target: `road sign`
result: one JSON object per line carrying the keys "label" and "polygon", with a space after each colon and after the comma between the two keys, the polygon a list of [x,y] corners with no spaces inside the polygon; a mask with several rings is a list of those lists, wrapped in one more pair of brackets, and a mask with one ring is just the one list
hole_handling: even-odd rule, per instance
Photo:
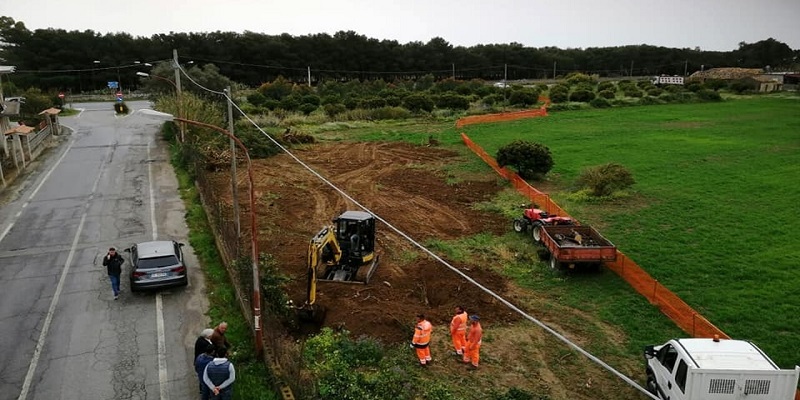
{"label": "road sign", "polygon": [[116,89],[119,88],[119,83],[116,81],[109,81],[108,84],[108,88],[112,89]]}

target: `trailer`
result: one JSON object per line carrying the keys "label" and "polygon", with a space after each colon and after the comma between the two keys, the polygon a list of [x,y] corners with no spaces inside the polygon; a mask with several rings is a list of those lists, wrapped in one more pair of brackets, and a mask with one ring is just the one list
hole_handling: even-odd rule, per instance
{"label": "trailer", "polygon": [[596,230],[588,225],[567,226],[563,225],[555,225],[551,226],[542,226],[541,244],[545,251],[544,258],[549,260],[550,267],[555,270],[572,269],[582,266],[597,270],[606,262],[612,262],[616,260],[617,252],[616,247]]}
{"label": "trailer", "polygon": [[680,76],[667,76],[662,75],[662,76],[654,76],[651,82],[655,85],[684,85],[684,77]]}

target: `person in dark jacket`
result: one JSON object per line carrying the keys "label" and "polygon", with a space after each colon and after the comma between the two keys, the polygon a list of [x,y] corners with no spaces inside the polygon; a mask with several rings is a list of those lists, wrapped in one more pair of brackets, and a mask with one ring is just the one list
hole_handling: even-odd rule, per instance
{"label": "person in dark jacket", "polygon": [[213,343],[211,342],[210,338],[214,331],[213,329],[208,328],[203,330],[196,340],[194,348],[194,355],[195,359],[201,354],[205,352],[206,348],[209,346],[213,347]]}
{"label": "person in dark jacket", "polygon": [[111,284],[114,296],[114,300],[117,300],[120,292],[120,278],[124,261],[124,259],[121,255],[117,253],[115,248],[111,247],[103,260],[103,266],[107,266],[107,271]]}
{"label": "person in dark jacket", "polygon": [[229,350],[231,346],[226,337],[225,334],[227,330],[228,326],[227,322],[220,322],[214,330],[213,334],[209,338],[214,345],[215,345],[217,349],[221,348],[225,348]]}
{"label": "person in dark jacket", "polygon": [[223,347],[217,349],[216,357],[206,365],[203,375],[203,380],[206,386],[202,399],[205,400],[231,400],[233,395],[233,384],[236,378],[234,366],[227,358],[227,349]]}
{"label": "person in dark jacket", "polygon": [[196,358],[194,364],[198,379],[199,383],[199,389],[202,397],[206,391],[207,393],[209,389],[206,385],[203,378],[206,366],[210,362],[214,359],[215,347],[208,341],[203,349],[203,350]]}

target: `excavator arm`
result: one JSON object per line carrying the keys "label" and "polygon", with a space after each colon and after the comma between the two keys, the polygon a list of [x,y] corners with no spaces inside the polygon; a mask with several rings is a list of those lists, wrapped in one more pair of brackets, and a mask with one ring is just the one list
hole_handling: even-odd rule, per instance
{"label": "excavator arm", "polygon": [[310,307],[314,305],[316,301],[316,295],[317,273],[318,269],[322,263],[337,265],[341,261],[342,251],[334,232],[333,227],[327,226],[321,230],[310,240],[307,258],[307,297],[305,306]]}

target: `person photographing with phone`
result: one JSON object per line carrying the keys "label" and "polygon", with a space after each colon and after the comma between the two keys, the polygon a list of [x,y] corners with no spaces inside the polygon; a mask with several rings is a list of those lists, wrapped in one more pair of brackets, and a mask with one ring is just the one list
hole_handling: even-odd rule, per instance
{"label": "person photographing with phone", "polygon": [[107,271],[111,284],[112,289],[114,296],[114,300],[117,300],[120,292],[120,278],[124,261],[123,257],[117,253],[115,248],[111,247],[106,255],[103,259],[103,266],[107,266]]}

